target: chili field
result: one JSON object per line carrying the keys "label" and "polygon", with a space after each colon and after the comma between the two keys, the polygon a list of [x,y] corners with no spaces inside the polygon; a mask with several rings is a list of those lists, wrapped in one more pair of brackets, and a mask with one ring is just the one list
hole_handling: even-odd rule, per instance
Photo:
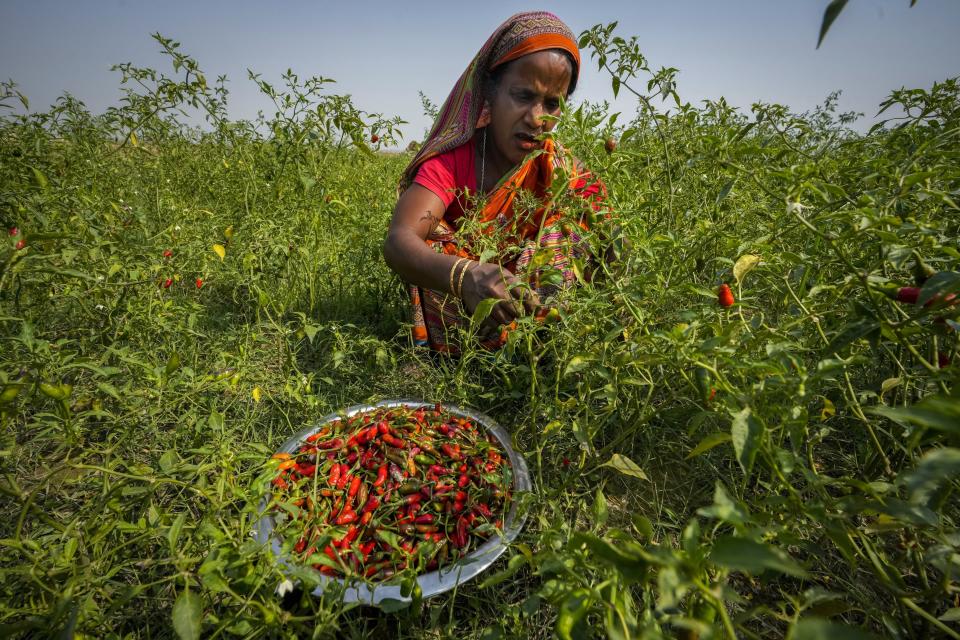
{"label": "chili field", "polygon": [[[554,134],[605,182],[618,234],[587,234],[597,254],[612,256],[557,301],[552,325],[523,317],[500,352],[483,351],[466,336],[460,357],[440,357],[412,347],[403,284],[384,264],[381,249],[408,153],[384,153],[386,146],[404,147],[397,117],[361,111],[323,79],[286,75],[278,84],[250,75],[276,108],[254,121],[230,120],[225,81],[210,81],[176,42],[154,36],[172,64],[164,71],[118,65],[124,99],[100,115],[67,94],[48,110],[19,116],[16,85],[3,84],[0,131],[0,403],[0,631],[13,637],[182,638],[338,637],[485,638],[960,638],[960,537],[957,493],[960,468],[960,243],[960,88],[955,77],[929,87],[891,91],[878,125],[858,134],[833,96],[807,114],[763,102],[739,111],[721,99],[693,105],[676,92],[675,69],[651,69],[635,42],[600,24],[580,36],[584,60],[610,77],[614,92],[636,97],[635,114],[614,114],[602,103],[568,107]],[[305,567],[291,575],[252,534],[277,466],[270,457],[288,437],[337,409],[396,397],[474,407],[506,427],[528,465],[535,493],[522,501],[527,525],[505,555],[481,576],[433,599],[419,598],[409,570],[395,577],[414,598],[378,608],[343,603],[336,588],[313,597],[320,573]],[[203,128],[187,126],[189,112],[205,119]]]}

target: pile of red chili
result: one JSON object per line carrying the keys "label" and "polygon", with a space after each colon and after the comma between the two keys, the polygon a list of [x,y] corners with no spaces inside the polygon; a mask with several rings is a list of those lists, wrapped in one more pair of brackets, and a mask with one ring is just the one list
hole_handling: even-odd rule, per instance
{"label": "pile of red chili", "polygon": [[272,456],[280,472],[273,480],[275,504],[284,513],[276,531],[295,544],[292,549],[297,558],[328,576],[360,575],[375,580],[386,579],[403,570],[431,571],[459,559],[499,529],[510,498],[512,470],[496,439],[473,421],[444,411],[439,403],[434,406],[382,408],[333,421],[308,437],[295,453]]}

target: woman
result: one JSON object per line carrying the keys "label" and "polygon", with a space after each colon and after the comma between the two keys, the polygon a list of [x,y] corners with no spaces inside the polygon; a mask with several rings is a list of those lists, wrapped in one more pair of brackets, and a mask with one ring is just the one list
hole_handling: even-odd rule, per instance
{"label": "woman", "polygon": [[[497,299],[486,321],[487,327],[508,327],[521,315],[541,311],[541,297],[575,281],[571,261],[579,255],[580,233],[586,226],[586,214],[576,211],[574,225],[560,223],[570,218],[551,205],[556,194],[554,179],[568,179],[570,188],[596,205],[602,190],[561,148],[542,136],[554,127],[563,100],[570,95],[576,86],[580,64],[579,48],[570,29],[550,12],[517,13],[500,26],[472,60],[446,100],[427,139],[402,176],[401,190],[384,247],[386,263],[410,285],[415,342],[445,352],[455,352],[455,328],[468,325],[473,311],[485,299]],[[480,338],[487,348],[501,347],[507,336],[501,331]],[[553,279],[539,277],[552,269]],[[531,208],[530,195],[540,205]],[[493,254],[491,262],[478,259]]]}

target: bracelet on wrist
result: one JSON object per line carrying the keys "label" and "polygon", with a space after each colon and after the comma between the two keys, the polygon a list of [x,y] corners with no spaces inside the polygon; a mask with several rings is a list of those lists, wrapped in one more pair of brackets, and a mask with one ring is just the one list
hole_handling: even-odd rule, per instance
{"label": "bracelet on wrist", "polygon": [[462,263],[469,260],[468,258],[459,258],[454,264],[450,271],[449,286],[450,294],[459,297],[456,292],[455,283],[455,277],[457,269]]}
{"label": "bracelet on wrist", "polygon": [[464,265],[461,271],[458,283],[458,293],[456,294],[458,298],[462,299],[462,288],[464,279],[467,272],[470,268],[470,264],[472,261],[468,259]]}

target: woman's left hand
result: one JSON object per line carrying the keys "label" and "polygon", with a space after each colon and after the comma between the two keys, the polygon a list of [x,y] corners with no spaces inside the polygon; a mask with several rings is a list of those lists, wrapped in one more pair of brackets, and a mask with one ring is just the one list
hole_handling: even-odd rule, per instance
{"label": "woman's left hand", "polygon": [[492,263],[471,263],[465,276],[461,295],[466,311],[471,315],[482,300],[495,298],[500,301],[493,307],[484,324],[487,329],[496,330],[511,323],[525,313],[533,314],[540,304],[537,294],[510,271]]}

